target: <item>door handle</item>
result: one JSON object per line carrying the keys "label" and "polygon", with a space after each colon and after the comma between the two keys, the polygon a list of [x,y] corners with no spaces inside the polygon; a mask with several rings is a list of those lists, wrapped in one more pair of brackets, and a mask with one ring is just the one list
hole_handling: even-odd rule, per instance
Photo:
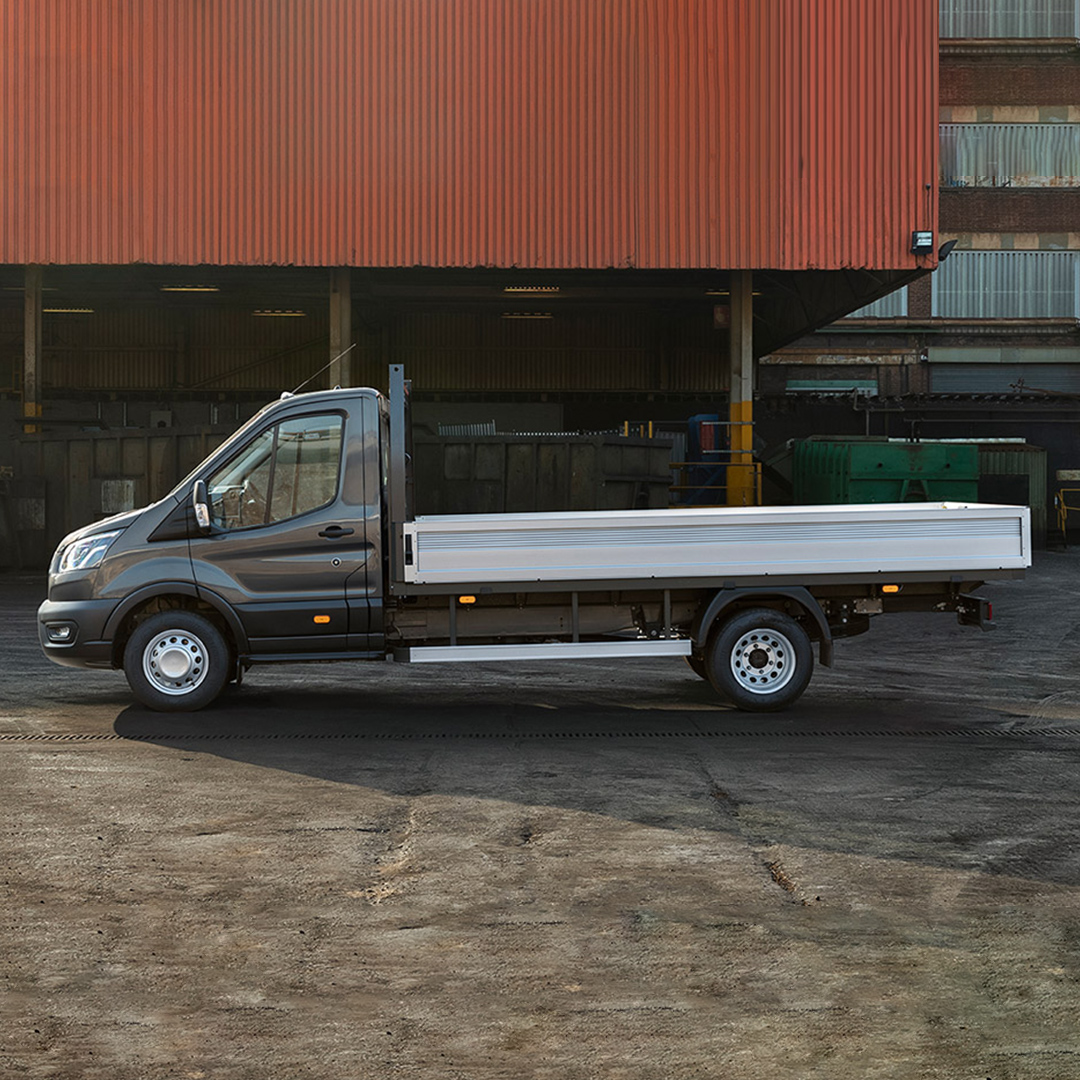
{"label": "door handle", "polygon": [[351,527],[345,527],[335,524],[328,527],[317,534],[321,537],[331,539],[335,539],[351,535],[355,532]]}

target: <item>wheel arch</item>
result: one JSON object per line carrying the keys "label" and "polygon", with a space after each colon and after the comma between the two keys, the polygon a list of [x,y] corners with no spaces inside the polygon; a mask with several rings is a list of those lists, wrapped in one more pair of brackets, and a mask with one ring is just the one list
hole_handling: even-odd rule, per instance
{"label": "wheel arch", "polygon": [[746,587],[724,588],[704,602],[696,615],[691,628],[691,639],[696,650],[704,648],[714,625],[731,607],[742,608],[756,606],[776,607],[779,601],[797,605],[811,621],[817,633],[810,636],[819,642],[819,662],[826,667],[833,667],[833,640],[826,616],[817,600],[804,586],[779,586],[775,587]]}
{"label": "wheel arch", "polygon": [[227,642],[238,656],[247,652],[248,642],[241,620],[229,604],[217,595],[204,589],[200,590],[190,582],[176,581],[155,583],[131,594],[111,614],[105,626],[104,637],[112,643],[112,659],[114,667],[121,667],[125,646],[141,615],[170,608],[179,608],[214,617],[226,634]]}

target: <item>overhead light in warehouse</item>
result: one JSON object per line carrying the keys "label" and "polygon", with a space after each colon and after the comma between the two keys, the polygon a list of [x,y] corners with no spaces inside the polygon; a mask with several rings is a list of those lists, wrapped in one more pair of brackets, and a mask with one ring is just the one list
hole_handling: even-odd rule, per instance
{"label": "overhead light in warehouse", "polygon": [[705,296],[730,296],[730,291],[726,289],[721,290],[719,289],[709,289],[705,291]]}
{"label": "overhead light in warehouse", "polygon": [[507,286],[503,288],[503,292],[507,294],[522,295],[547,295],[559,293],[561,290],[559,286],[530,286],[522,285],[520,286]]}
{"label": "overhead light in warehouse", "polygon": [[552,312],[502,312],[502,318],[507,319],[549,320],[555,318]]}
{"label": "overhead light in warehouse", "polygon": [[160,291],[173,292],[216,292],[220,291],[219,287],[208,285],[167,285],[160,287]]}
{"label": "overhead light in warehouse", "polygon": [[305,317],[307,312],[299,310],[253,310],[252,316],[269,317]]}
{"label": "overhead light in warehouse", "polygon": [[55,307],[51,308],[42,308],[42,313],[54,313],[71,314],[84,313],[88,314],[94,312],[94,309],[87,307]]}

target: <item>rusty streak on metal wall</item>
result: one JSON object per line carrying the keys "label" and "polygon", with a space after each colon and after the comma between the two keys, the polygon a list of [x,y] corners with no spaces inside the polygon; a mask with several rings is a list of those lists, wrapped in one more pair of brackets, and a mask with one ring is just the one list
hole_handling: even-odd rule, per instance
{"label": "rusty streak on metal wall", "polygon": [[908,252],[910,232],[937,221],[937,3],[928,0],[289,0],[0,0],[0,263],[334,265],[378,267],[909,268],[919,264]]}

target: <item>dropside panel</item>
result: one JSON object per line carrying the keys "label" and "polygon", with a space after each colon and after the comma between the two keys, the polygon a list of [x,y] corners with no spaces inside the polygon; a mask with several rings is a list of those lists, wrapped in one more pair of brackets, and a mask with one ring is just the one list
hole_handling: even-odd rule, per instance
{"label": "dropside panel", "polygon": [[905,503],[897,504],[536,514],[421,517],[403,527],[411,559],[403,567],[406,584],[431,585],[459,582],[463,588],[511,582],[699,579],[703,582],[748,577],[789,577],[808,584],[818,575],[1020,570],[1030,565],[1030,513],[1027,507],[942,503]]}

